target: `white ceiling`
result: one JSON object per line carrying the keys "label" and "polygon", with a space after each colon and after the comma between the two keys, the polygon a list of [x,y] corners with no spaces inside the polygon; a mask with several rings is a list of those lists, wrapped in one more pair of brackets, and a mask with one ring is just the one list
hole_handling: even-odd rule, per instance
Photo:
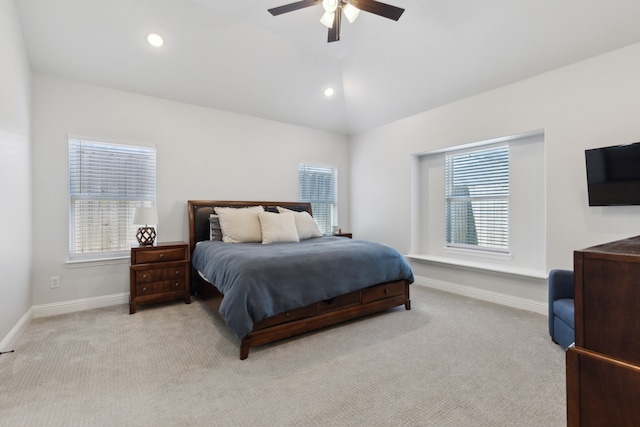
{"label": "white ceiling", "polygon": [[[297,0],[16,0],[32,69],[89,83],[346,134],[352,134],[621,47],[640,42],[640,0],[389,0],[385,2],[407,9],[397,23],[363,11],[353,25],[343,19],[341,41],[327,44],[327,30],[318,21],[323,11],[320,5],[273,17],[266,10]],[[159,32],[166,41],[161,49],[151,48],[144,39],[148,32]],[[336,87],[336,95],[328,100],[322,95],[326,86]]]}

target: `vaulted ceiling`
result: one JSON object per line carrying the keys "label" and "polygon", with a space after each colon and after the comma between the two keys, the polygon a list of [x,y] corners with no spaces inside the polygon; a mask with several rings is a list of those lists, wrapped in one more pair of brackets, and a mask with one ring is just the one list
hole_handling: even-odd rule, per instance
{"label": "vaulted ceiling", "polygon": [[[327,43],[327,29],[318,22],[323,12],[321,4],[275,17],[266,10],[296,0],[16,0],[32,70],[113,88],[345,134],[354,134],[426,110],[640,41],[640,1],[620,0],[391,0],[385,2],[407,9],[397,23],[363,11],[352,25],[343,19],[340,42]],[[151,48],[144,39],[150,31],[160,33],[166,42],[162,48]],[[337,89],[332,99],[322,94],[327,85]]]}

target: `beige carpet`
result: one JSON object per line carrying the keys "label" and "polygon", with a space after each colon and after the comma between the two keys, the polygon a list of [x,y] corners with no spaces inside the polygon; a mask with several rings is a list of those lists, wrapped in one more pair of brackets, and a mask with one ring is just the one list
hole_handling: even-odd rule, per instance
{"label": "beige carpet", "polygon": [[566,426],[564,351],[549,340],[545,316],[491,304],[413,285],[412,290],[412,310],[397,309],[359,321],[252,350],[247,361],[238,359],[238,344],[232,334],[197,301],[188,306],[180,302],[141,307],[135,315],[128,315],[128,306],[119,306],[33,320],[15,346],[15,353],[0,355],[0,424],[8,426],[342,426]]}

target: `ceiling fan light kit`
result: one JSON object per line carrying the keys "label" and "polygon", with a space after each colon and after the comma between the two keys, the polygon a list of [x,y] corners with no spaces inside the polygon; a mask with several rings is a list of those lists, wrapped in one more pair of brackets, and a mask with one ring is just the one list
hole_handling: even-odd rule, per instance
{"label": "ceiling fan light kit", "polygon": [[404,9],[373,0],[304,0],[273,8],[268,10],[273,16],[275,16],[316,5],[322,3],[325,12],[319,21],[329,29],[328,36],[328,42],[340,41],[340,31],[341,17],[343,12],[349,22],[353,23],[359,14],[361,10],[389,19],[397,21],[403,13]]}
{"label": "ceiling fan light kit", "polygon": [[342,8],[343,13],[350,23],[353,23],[358,16],[361,10],[349,3],[346,3]]}
{"label": "ceiling fan light kit", "polygon": [[328,28],[332,28],[335,18],[336,13],[334,12],[325,12],[320,20],[320,22]]}
{"label": "ceiling fan light kit", "polygon": [[325,12],[330,13],[335,12],[338,6],[338,0],[324,0],[322,1]]}

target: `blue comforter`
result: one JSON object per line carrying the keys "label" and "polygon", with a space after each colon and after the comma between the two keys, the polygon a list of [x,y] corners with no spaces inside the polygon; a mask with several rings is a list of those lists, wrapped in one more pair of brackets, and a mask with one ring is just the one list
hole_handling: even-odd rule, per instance
{"label": "blue comforter", "polygon": [[259,243],[226,243],[218,241],[204,241],[197,244],[192,257],[192,266],[225,295],[220,307],[220,313],[239,340],[252,330],[254,323],[279,313],[308,305],[315,302],[328,299],[376,284],[397,280],[414,281],[412,270],[398,251],[388,246],[371,242],[331,236],[306,240],[298,243],[274,243],[266,245]]}

